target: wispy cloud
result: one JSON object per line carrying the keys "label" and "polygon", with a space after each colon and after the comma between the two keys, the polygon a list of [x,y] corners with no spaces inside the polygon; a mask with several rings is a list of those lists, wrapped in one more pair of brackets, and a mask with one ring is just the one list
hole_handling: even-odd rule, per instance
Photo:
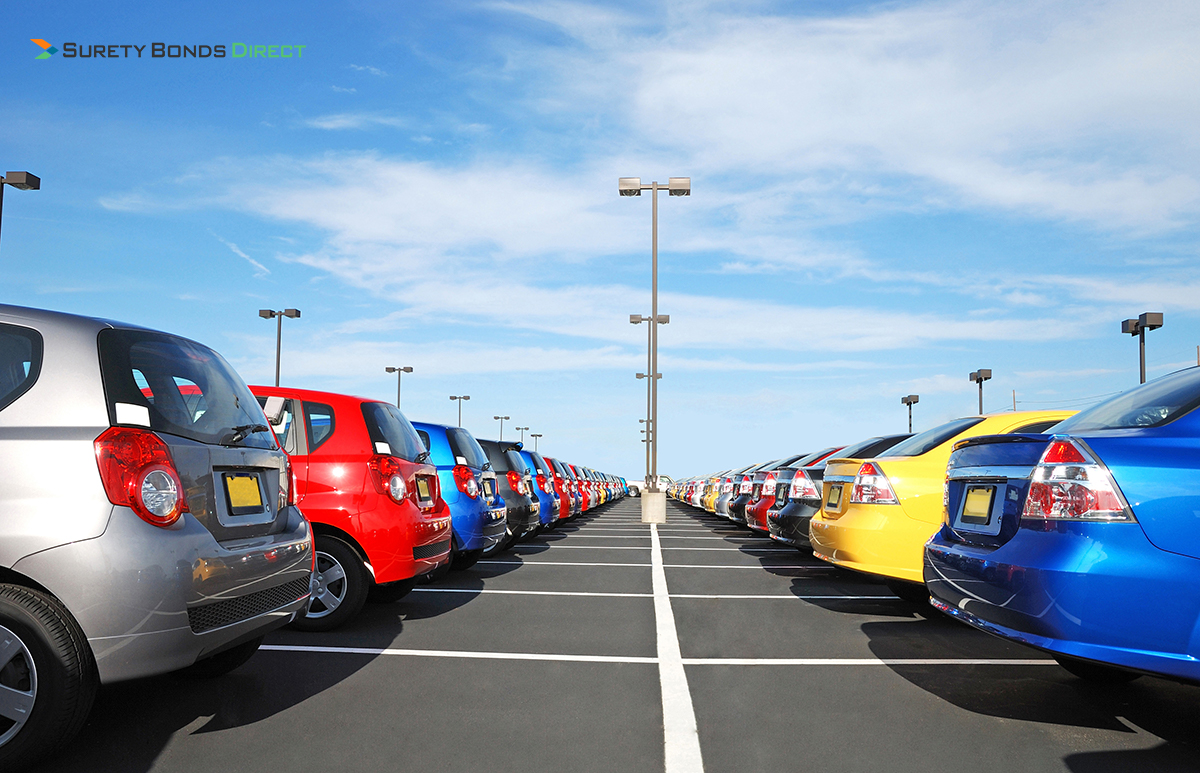
{"label": "wispy cloud", "polygon": [[337,113],[306,119],[303,123],[312,128],[328,130],[365,129],[380,126],[395,128],[410,128],[410,122],[405,118],[396,116],[371,113]]}
{"label": "wispy cloud", "polygon": [[356,93],[356,89],[352,87],[348,88],[344,88],[335,85],[330,88],[336,93]]}
{"label": "wispy cloud", "polygon": [[364,66],[355,64],[351,64],[347,66],[354,71],[366,72],[377,77],[385,77],[389,74],[378,68],[371,66]]}
{"label": "wispy cloud", "polygon": [[236,255],[244,259],[255,269],[254,274],[255,278],[261,278],[271,274],[270,270],[265,266],[251,257],[243,251],[235,244],[225,239],[214,232],[210,229],[210,233],[220,242],[230,249]]}

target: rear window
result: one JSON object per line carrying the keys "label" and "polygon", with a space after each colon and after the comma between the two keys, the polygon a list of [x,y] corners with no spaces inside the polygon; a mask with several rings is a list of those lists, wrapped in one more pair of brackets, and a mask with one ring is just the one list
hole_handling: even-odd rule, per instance
{"label": "rear window", "polygon": [[524,473],[528,467],[525,461],[517,451],[511,449],[503,452],[508,465],[508,470],[514,470],[520,473]]}
{"label": "rear window", "polygon": [[881,438],[872,438],[847,447],[838,452],[838,458],[855,459],[872,458],[881,454],[885,451],[912,436],[907,434]]}
{"label": "rear window", "polygon": [[481,469],[488,463],[488,458],[478,442],[470,432],[461,428],[446,428],[447,438],[452,452],[455,457],[456,463],[464,464],[473,468]]}
{"label": "rear window", "polygon": [[417,433],[423,444],[426,450],[431,451],[431,440],[429,435],[427,431],[421,430],[417,430]]}
{"label": "rear window", "polygon": [[411,424],[398,408],[388,403],[374,402],[363,402],[361,408],[375,452],[398,457],[407,461],[414,462],[426,449],[424,444]]}
{"label": "rear window", "polygon": [[880,458],[908,456],[919,456],[933,449],[970,428],[983,421],[983,417],[970,417],[952,421],[921,433],[917,434],[885,451],[876,455]]}
{"label": "rear window", "polygon": [[0,324],[0,410],[11,404],[31,387],[37,380],[42,360],[43,344],[41,335],[35,330],[14,325]]}
{"label": "rear window", "polygon": [[[266,424],[266,419],[258,402],[232,367],[215,351],[190,340],[151,331],[106,329],[99,333],[98,342],[101,368],[111,424],[148,427],[157,432],[180,436],[211,445],[230,442],[240,428]],[[266,431],[246,435],[239,445],[262,448],[277,447],[273,433]]]}
{"label": "rear window", "polygon": [[550,470],[549,466],[545,459],[536,452],[528,452],[533,460],[536,468],[544,474],[548,474]]}
{"label": "rear window", "polygon": [[1053,433],[1073,433],[1092,430],[1149,427],[1159,426],[1185,415],[1200,405],[1200,367],[1195,367],[1168,375],[1112,398],[1061,422],[1053,427]]}

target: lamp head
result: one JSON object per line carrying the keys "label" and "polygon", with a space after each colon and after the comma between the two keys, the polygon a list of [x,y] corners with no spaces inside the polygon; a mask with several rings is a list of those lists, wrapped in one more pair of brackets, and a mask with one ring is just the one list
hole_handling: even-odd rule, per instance
{"label": "lamp head", "polygon": [[690,196],[691,187],[690,186],[690,177],[671,177],[668,182],[669,196]]}
{"label": "lamp head", "polygon": [[1163,313],[1156,313],[1149,312],[1139,315],[1138,323],[1144,330],[1153,330],[1163,326]]}
{"label": "lamp head", "polygon": [[1133,335],[1137,335],[1139,332],[1139,320],[1135,319],[1127,319],[1122,321],[1121,328],[1122,333]]}
{"label": "lamp head", "polygon": [[277,312],[269,309],[261,309],[258,313],[261,318],[267,319],[271,319],[277,316]]}
{"label": "lamp head", "polygon": [[301,314],[300,310],[292,308],[288,308],[283,311],[283,315],[290,318],[299,318]]}
{"label": "lamp head", "polygon": [[641,196],[641,182],[639,177],[624,177],[619,179],[619,194],[622,196]]}
{"label": "lamp head", "polygon": [[26,171],[11,171],[6,173],[2,182],[20,190],[40,190],[40,178]]}

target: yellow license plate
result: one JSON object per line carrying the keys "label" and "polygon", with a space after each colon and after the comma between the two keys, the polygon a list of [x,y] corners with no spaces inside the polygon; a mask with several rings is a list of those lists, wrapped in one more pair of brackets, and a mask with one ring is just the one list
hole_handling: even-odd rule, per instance
{"label": "yellow license plate", "polygon": [[826,504],[826,509],[836,512],[840,509],[841,499],[843,491],[843,487],[841,483],[833,483],[830,488]]}
{"label": "yellow license plate", "polygon": [[430,499],[431,495],[428,483],[424,478],[418,477],[416,480],[417,490],[419,499]]}
{"label": "yellow license plate", "polygon": [[968,487],[961,518],[962,522],[982,525],[986,525],[990,518],[994,494],[994,488],[990,486]]}
{"label": "yellow license plate", "polygon": [[234,510],[234,514],[240,514],[239,511],[262,511],[263,504],[258,479],[256,475],[232,474],[225,474],[225,483],[230,505]]}

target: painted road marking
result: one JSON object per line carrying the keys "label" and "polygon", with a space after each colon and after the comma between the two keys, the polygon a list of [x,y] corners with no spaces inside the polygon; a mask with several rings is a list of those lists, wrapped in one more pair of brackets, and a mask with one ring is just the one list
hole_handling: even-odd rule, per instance
{"label": "painted road marking", "polygon": [[[653,598],[653,593],[591,592],[523,590],[507,589],[434,588],[419,587],[412,589],[412,593],[445,593],[562,596],[602,597],[621,598]],[[782,594],[669,594],[670,598],[720,600],[724,599],[757,600],[762,599],[803,600],[871,600],[900,601],[898,597],[887,595],[804,595]]]}
{"label": "painted road marking", "polygon": [[[814,572],[832,572],[837,571],[837,567],[828,567],[816,565],[749,564],[745,565],[695,565],[687,564],[681,565],[663,564],[664,568],[735,569],[749,569],[764,570],[775,569],[808,570]],[[639,563],[591,562],[518,561],[489,560],[479,560],[476,565],[546,566],[581,566],[636,567],[650,567],[654,564]]]}

